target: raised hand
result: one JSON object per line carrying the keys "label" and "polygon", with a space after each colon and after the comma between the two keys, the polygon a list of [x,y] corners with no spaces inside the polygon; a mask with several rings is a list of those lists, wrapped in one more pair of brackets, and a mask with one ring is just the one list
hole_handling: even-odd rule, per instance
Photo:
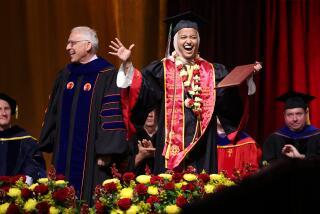
{"label": "raised hand", "polygon": [[121,41],[117,38],[115,38],[115,41],[111,41],[111,44],[108,46],[114,51],[107,52],[112,55],[118,56],[118,57],[121,61],[125,63],[129,60],[131,55],[131,51],[134,46],[134,44],[131,44],[127,50],[126,46],[125,48]]}
{"label": "raised hand", "polygon": [[256,61],[254,67],[255,73],[262,69],[262,64],[260,62]]}

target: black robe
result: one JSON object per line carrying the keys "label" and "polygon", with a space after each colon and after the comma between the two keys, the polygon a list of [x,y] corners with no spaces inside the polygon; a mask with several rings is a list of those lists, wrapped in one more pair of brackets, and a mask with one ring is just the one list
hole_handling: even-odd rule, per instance
{"label": "black robe", "polygon": [[91,203],[93,193],[95,186],[111,176],[109,165],[104,167],[97,166],[97,157],[100,155],[108,155],[112,157],[112,162],[120,162],[122,158],[127,152],[128,147],[126,139],[126,130],[122,115],[120,90],[116,85],[116,77],[117,73],[112,65],[102,58],[98,58],[86,64],[70,64],[60,72],[55,82],[46,114],[40,138],[41,150],[48,152],[53,152],[53,163],[56,168],[57,172],[66,175],[71,185],[73,185],[79,198],[84,199]]}
{"label": "black robe", "polygon": [[[218,116],[227,134],[234,132],[242,116],[242,102],[237,88],[228,88],[226,89],[218,89],[216,92],[216,97],[214,113],[205,132],[197,144],[180,165],[180,169],[184,169],[188,166],[193,166],[200,173],[203,169],[208,173],[217,173],[216,136],[216,117]],[[141,86],[138,100],[132,112],[132,121],[138,125],[142,125],[147,117],[148,113],[156,107],[160,109],[158,123],[158,129],[156,141],[156,147],[154,169],[155,174],[161,173],[166,171],[165,164],[165,159],[162,154],[165,143],[165,119],[164,86],[164,69],[162,61],[157,61],[152,63],[142,70],[142,84]],[[190,108],[184,108],[185,120],[185,134],[184,138],[186,143],[185,148],[189,145],[194,136],[197,121],[196,117]],[[214,64],[215,76],[216,84],[224,78],[229,73],[224,66],[220,64]]]}
{"label": "black robe", "polygon": [[19,126],[14,126],[10,128],[0,132],[0,176],[12,176],[20,174],[21,175],[27,175],[33,178],[34,181],[42,177],[46,177],[45,168],[45,162],[41,152],[37,151],[38,145],[37,140]]}
{"label": "black robe", "polygon": [[144,128],[140,128],[135,134],[130,141],[130,151],[131,153],[129,159],[128,166],[128,170],[133,172],[137,175],[140,175],[145,174],[145,170],[147,166],[149,167],[152,172],[154,168],[154,157],[149,157],[142,160],[141,161],[136,167],[135,164],[135,158],[139,151],[138,146],[138,141],[142,141],[143,139],[150,140],[155,148],[155,144],[156,134],[154,134],[151,138],[150,136],[146,131]]}
{"label": "black robe", "polygon": [[300,153],[305,155],[307,159],[308,158],[314,156],[320,156],[320,130],[310,125],[306,125],[303,130],[299,132],[295,132],[291,131],[287,126],[271,134],[267,139],[263,145],[263,150],[262,165],[269,163],[276,160],[286,158],[286,156],[281,153],[282,149],[285,144],[290,144],[294,146]]}

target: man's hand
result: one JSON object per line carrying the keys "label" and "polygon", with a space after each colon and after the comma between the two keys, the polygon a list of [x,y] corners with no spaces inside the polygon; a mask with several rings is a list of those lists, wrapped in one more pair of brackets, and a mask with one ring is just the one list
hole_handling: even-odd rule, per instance
{"label": "man's hand", "polygon": [[97,160],[97,162],[98,166],[103,167],[109,165],[111,161],[111,156],[109,155],[100,155]]}
{"label": "man's hand", "polygon": [[107,52],[112,55],[118,56],[118,57],[123,63],[127,63],[129,60],[131,55],[131,51],[134,46],[134,44],[131,44],[129,48],[127,49],[118,38],[115,38],[116,41],[111,41],[111,45],[108,46],[114,51]]}
{"label": "man's hand", "polygon": [[143,141],[138,141],[138,153],[135,158],[135,166],[139,165],[140,162],[144,159],[150,157],[154,157],[155,153],[155,149],[152,144],[152,142],[145,139],[141,140]]}
{"label": "man's hand", "polygon": [[304,159],[305,157],[305,155],[301,154],[294,146],[290,144],[286,144],[282,149],[282,154],[286,156],[291,158],[295,158]]}

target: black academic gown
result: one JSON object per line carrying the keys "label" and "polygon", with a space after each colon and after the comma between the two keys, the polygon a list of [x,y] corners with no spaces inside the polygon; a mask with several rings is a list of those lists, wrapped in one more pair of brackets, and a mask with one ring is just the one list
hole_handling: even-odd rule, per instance
{"label": "black academic gown", "polygon": [[135,134],[130,141],[130,147],[131,153],[129,159],[128,165],[128,169],[129,171],[133,171],[136,175],[140,175],[145,174],[145,170],[147,166],[148,166],[151,171],[152,172],[154,168],[154,157],[150,157],[143,159],[136,167],[135,164],[135,158],[139,151],[138,146],[138,141],[142,141],[143,139],[150,140],[152,143],[154,147],[155,145],[156,134],[154,134],[151,138],[150,136],[146,131],[144,128],[140,128]]}
{"label": "black academic gown", "polygon": [[0,132],[0,175],[3,176],[26,175],[30,176],[35,180],[42,177],[46,177],[45,170],[45,162],[41,152],[37,151],[38,145],[37,141],[32,136],[19,126],[14,126],[10,128]]}
{"label": "black academic gown", "polygon": [[290,144],[294,146],[300,153],[305,155],[307,159],[308,158],[314,156],[320,156],[320,130],[310,125],[306,125],[303,130],[299,132],[295,132],[291,131],[288,127],[284,127],[273,133],[269,136],[263,145],[263,151],[262,164],[269,163],[276,160],[286,158],[281,152],[285,144]]}
{"label": "black academic gown", "polygon": [[112,65],[100,57],[99,58],[87,64],[70,64],[60,72],[55,82],[53,90],[45,117],[44,124],[41,133],[40,142],[42,151],[53,152],[53,163],[58,173],[64,174],[69,180],[70,184],[74,186],[77,194],[79,198],[84,199],[91,203],[95,186],[111,176],[109,165],[104,167],[98,167],[96,158],[100,155],[108,155],[112,157],[111,162],[120,162],[123,155],[127,153],[128,146],[126,140],[126,130],[121,111],[121,102],[120,90],[116,85],[116,77],[117,73]]}
{"label": "black academic gown", "polygon": [[[179,168],[184,169],[188,166],[193,166],[200,173],[203,169],[208,173],[216,173],[217,171],[216,133],[216,117],[218,116],[227,134],[234,132],[237,125],[230,121],[235,121],[239,122],[242,114],[242,110],[241,99],[236,88],[229,88],[227,89],[218,89],[216,92],[216,99],[214,113],[208,126],[205,132],[197,144],[180,165]],[[137,103],[133,109],[132,120],[134,123],[142,125],[150,111],[158,106],[160,110],[158,122],[158,129],[156,141],[156,147],[154,169],[155,174],[161,173],[166,171],[165,164],[165,159],[162,154],[165,143],[165,119],[164,86],[164,70],[162,61],[158,61],[150,64],[142,70],[142,83]],[[184,108],[185,124],[184,128],[185,132],[185,149],[190,143],[194,136],[196,125],[196,117],[190,108]],[[216,84],[224,78],[229,73],[224,66],[220,64],[214,64]],[[227,120],[231,117],[234,120]]]}

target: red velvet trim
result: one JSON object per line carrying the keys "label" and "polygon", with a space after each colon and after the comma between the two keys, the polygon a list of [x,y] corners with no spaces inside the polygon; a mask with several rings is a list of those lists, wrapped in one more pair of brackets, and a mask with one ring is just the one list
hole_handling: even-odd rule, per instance
{"label": "red velvet trim", "polygon": [[136,103],[138,99],[142,83],[142,76],[139,70],[135,69],[134,68],[134,72],[131,86],[130,88],[122,89],[121,92],[121,99],[123,118],[124,122],[127,129],[127,140],[129,140],[136,131],[136,130],[133,124],[130,119],[132,114],[132,110]]}
{"label": "red velvet trim", "polygon": [[261,150],[257,145],[255,141],[250,137],[241,140],[235,144],[231,143],[225,146],[217,146],[218,164],[218,172],[225,172],[230,179],[234,176],[234,170],[236,170],[242,174],[245,174],[246,168],[250,164],[250,170],[255,171],[259,169],[259,163],[261,159],[261,154],[262,154]]}

